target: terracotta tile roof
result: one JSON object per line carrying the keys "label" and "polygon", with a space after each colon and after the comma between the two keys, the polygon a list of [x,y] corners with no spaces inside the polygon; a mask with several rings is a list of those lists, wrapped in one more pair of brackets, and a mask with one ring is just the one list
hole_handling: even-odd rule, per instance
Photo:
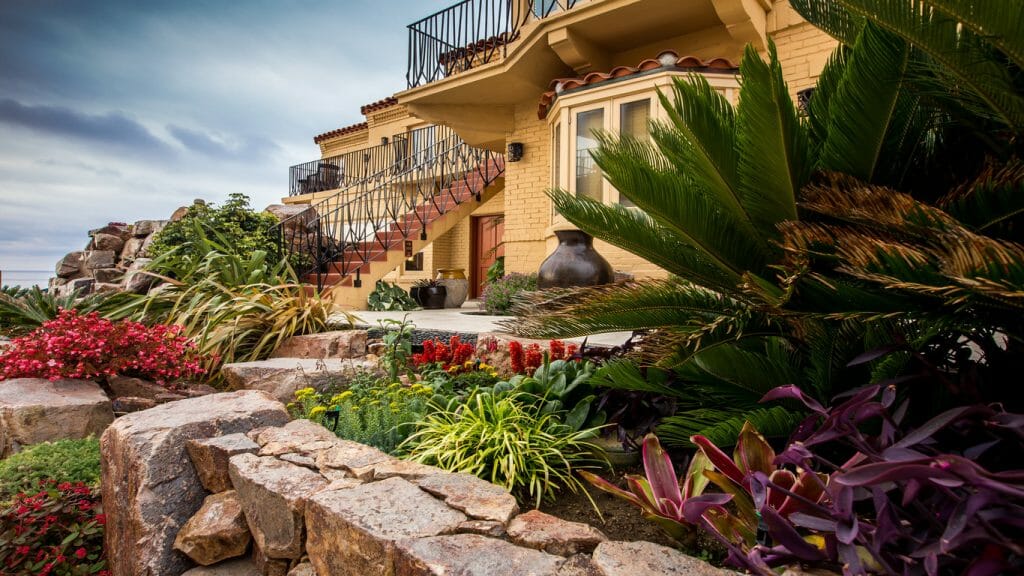
{"label": "terracotta tile roof", "polygon": [[368,128],[368,122],[362,122],[323,133],[314,137],[314,143],[319,144],[324,141],[340,136],[360,131]]}
{"label": "terracotta tile roof", "polygon": [[373,112],[390,107],[398,103],[398,99],[393,96],[390,96],[386,98],[363,106],[359,109],[363,115],[366,115]]}
{"label": "terracotta tile roof", "polygon": [[660,69],[689,71],[694,72],[729,72],[738,73],[738,67],[725,58],[716,58],[705,60],[692,56],[680,57],[676,52],[670,50],[659,53],[656,58],[643,60],[636,66],[618,66],[606,73],[592,72],[578,78],[555,78],[549,85],[551,89],[541,95],[538,113],[540,119],[545,119],[550,108],[559,95],[567,91],[588,87],[601,83]]}

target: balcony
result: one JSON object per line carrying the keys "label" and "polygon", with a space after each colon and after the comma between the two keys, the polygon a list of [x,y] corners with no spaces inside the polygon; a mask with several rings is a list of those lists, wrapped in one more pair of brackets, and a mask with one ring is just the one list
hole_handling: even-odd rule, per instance
{"label": "balcony", "polygon": [[448,8],[409,25],[409,55],[407,81],[409,89],[453,75],[506,56],[509,45],[519,39],[522,27],[529,22],[546,18],[553,14],[569,10],[587,0],[465,0]]}

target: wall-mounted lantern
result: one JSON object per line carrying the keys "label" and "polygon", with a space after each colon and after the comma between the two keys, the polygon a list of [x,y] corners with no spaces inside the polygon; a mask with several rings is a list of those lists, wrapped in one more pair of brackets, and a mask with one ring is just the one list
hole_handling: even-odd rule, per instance
{"label": "wall-mounted lantern", "polygon": [[517,162],[522,159],[524,152],[524,144],[520,142],[513,142],[508,144],[507,151],[507,160],[510,162]]}

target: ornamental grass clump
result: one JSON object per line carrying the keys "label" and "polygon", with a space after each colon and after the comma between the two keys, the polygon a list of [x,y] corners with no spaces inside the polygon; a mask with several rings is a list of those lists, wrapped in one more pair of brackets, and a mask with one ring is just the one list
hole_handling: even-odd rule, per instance
{"label": "ornamental grass clump", "polygon": [[600,449],[586,440],[595,436],[597,430],[593,428],[576,431],[563,424],[559,413],[543,413],[538,406],[520,401],[518,396],[495,397],[492,393],[480,392],[470,397],[466,404],[453,409],[446,409],[436,406],[403,445],[410,459],[454,472],[465,472],[506,488],[522,500],[532,500],[537,507],[544,500],[551,501],[560,490],[567,489],[574,493],[580,491],[589,496],[574,473],[579,470],[599,467]]}
{"label": "ornamental grass clump", "polygon": [[127,320],[113,321],[101,317],[95,313],[82,314],[73,310],[63,310],[57,316],[29,334],[12,340],[10,347],[0,357],[0,380],[18,378],[44,378],[54,381],[64,378],[79,379],[94,379],[120,375],[137,377],[161,383],[167,383],[205,373],[195,346],[183,333],[181,327],[158,324],[148,326]]}

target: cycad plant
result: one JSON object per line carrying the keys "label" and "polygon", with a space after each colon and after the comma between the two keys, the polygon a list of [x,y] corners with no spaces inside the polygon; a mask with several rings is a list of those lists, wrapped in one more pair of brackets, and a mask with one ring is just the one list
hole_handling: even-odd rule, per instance
{"label": "cycad plant", "polygon": [[[1024,176],[1018,156],[1024,39],[1010,23],[1024,23],[1024,4],[937,0],[792,0],[797,11],[842,42],[823,72],[804,118],[792,103],[773,45],[766,62],[750,47],[744,53],[739,101],[735,107],[699,76],[676,81],[671,93],[660,96],[670,121],[651,125],[651,143],[605,134],[593,157],[609,181],[641,210],[603,204],[555,190],[549,193],[557,210],[586,232],[647,259],[673,275],[670,279],[543,293],[524,299],[530,311],[509,325],[521,335],[546,338],[625,330],[648,330],[639,359],[678,371],[682,410],[658,431],[668,443],[683,443],[695,432],[727,445],[746,418],[769,437],[788,433],[795,415],[788,406],[758,407],[756,401],[777,383],[795,383],[822,400],[855,384],[906,374],[915,358],[927,356],[932,364],[953,372],[972,366],[994,380],[1012,373],[1008,366],[1024,335],[1024,249],[1020,245]],[[884,345],[907,351],[875,362],[861,354]]]}

